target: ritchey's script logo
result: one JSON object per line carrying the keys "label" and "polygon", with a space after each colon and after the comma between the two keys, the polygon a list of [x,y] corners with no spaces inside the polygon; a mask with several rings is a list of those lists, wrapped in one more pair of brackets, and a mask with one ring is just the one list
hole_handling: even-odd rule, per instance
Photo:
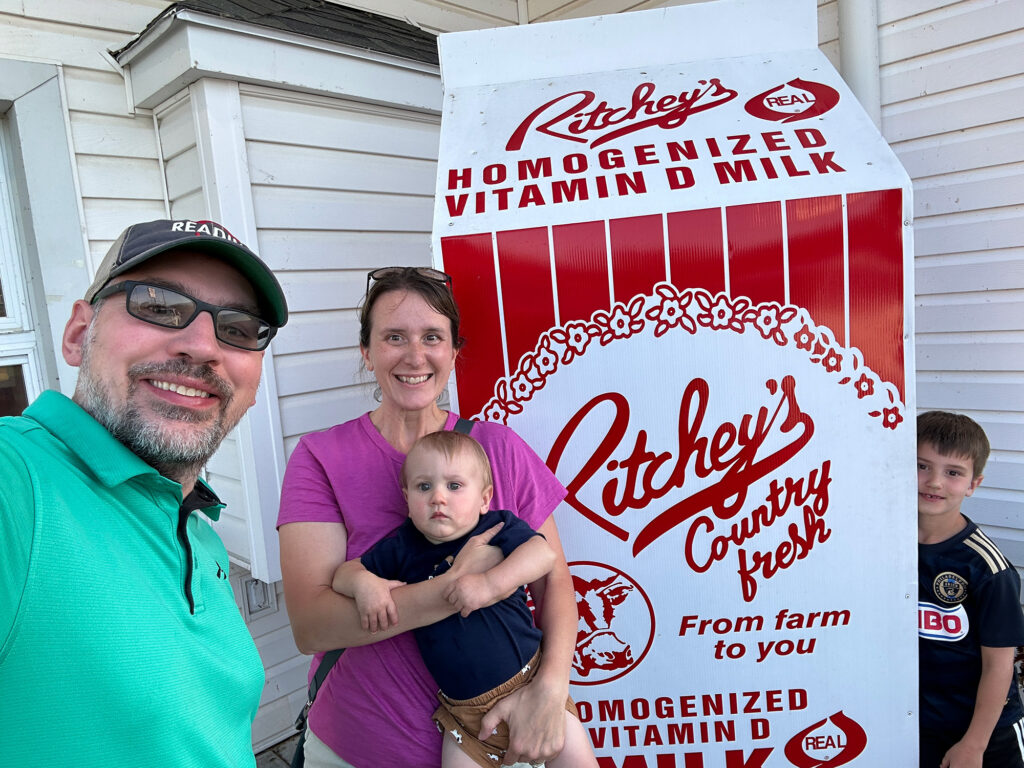
{"label": "ritchey's script logo", "polygon": [[837,105],[841,96],[836,90],[824,84],[797,78],[760,93],[747,101],[744,107],[749,114],[758,118],[786,123],[803,120],[823,114]]}
{"label": "ritchey's script logo", "polygon": [[506,145],[506,151],[517,151],[522,147],[528,133],[534,131],[554,138],[587,144],[593,148],[648,127],[672,129],[682,126],[691,115],[725,104],[737,96],[737,92],[725,86],[716,77],[698,81],[699,87],[677,93],[657,95],[655,83],[646,82],[636,86],[629,104],[613,106],[589,90],[574,91],[552,99],[531,112],[514,131]]}
{"label": "ritchey's script logo", "polygon": [[641,587],[628,575],[608,565],[591,562],[574,562],[569,564],[576,596],[578,619],[577,641],[573,661],[574,684],[589,685],[604,683],[622,677],[639,664],[651,646],[654,635],[654,611],[649,599]]}

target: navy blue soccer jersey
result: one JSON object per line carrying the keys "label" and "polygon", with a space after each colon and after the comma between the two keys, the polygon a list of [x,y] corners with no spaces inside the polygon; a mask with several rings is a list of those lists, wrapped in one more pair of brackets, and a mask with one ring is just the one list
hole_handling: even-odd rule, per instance
{"label": "navy blue soccer jersey", "polygon": [[[943,543],[919,545],[919,593],[920,727],[925,730],[965,732],[970,723],[981,673],[981,647],[1010,647],[1024,645],[1024,622],[1020,602],[1020,580],[1016,570],[995,545],[974,523],[968,520],[966,528]],[[1011,684],[998,726],[1008,725],[1023,716],[1015,678]]]}
{"label": "navy blue soccer jersey", "polygon": [[[454,700],[475,698],[509,680],[524,668],[539,648],[542,633],[534,624],[526,599],[525,589],[520,587],[513,595],[493,605],[473,612],[466,619],[456,614],[436,623],[413,631],[424,662],[442,691]],[[503,529],[490,541],[491,545],[499,547],[506,557],[521,544],[538,533],[510,511],[492,510],[484,514],[471,532],[455,541],[432,544],[408,521],[361,556],[362,565],[377,576],[413,583],[440,575],[449,569],[454,558],[471,536],[481,533],[502,521]]]}

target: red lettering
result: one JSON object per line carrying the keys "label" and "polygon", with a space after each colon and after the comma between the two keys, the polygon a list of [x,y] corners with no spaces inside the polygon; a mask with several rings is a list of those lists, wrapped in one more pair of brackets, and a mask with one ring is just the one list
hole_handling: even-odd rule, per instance
{"label": "red lettering", "polygon": [[810,157],[814,165],[817,172],[821,174],[832,172],[844,172],[846,170],[833,161],[834,151],[829,151],[822,154],[811,152]]}
{"label": "red lettering", "polygon": [[466,188],[471,185],[471,168],[465,168],[460,170],[454,169],[449,169],[448,180],[448,189],[451,190],[459,187]]}
{"label": "red lettering", "polygon": [[659,162],[654,150],[654,145],[642,145],[634,147],[634,153],[638,164],[643,165],[650,164],[654,164]]}
{"label": "red lettering", "polygon": [[765,132],[761,134],[766,146],[769,151],[778,151],[791,148],[787,143],[786,143],[782,133],[778,131],[774,131],[772,132]]}
{"label": "red lettering", "polygon": [[[699,526],[712,530],[713,520],[700,514],[706,510],[719,520],[729,520],[742,509],[749,485],[771,473],[795,456],[813,435],[814,426],[810,416],[802,412],[795,396],[795,380],[789,375],[780,382],[767,381],[768,391],[778,397],[773,410],[764,405],[754,414],[744,414],[737,424],[723,423],[717,427],[711,440],[701,434],[709,399],[709,384],[699,377],[688,383],[679,406],[677,453],[648,451],[646,430],[638,431],[632,450],[619,460],[611,457],[620,448],[628,427],[630,410],[628,401],[620,393],[607,393],[593,398],[571,418],[558,436],[546,461],[550,469],[557,471],[562,455],[575,432],[598,407],[611,404],[613,417],[604,437],[575,476],[569,479],[567,503],[598,526],[625,542],[630,537],[625,529],[611,521],[627,510],[648,508],[651,502],[685,485],[688,465],[692,456],[694,473],[703,479],[718,471],[722,478],[661,512],[638,533],[632,549],[635,555],[672,528],[692,519],[691,532]],[[600,495],[606,516],[592,509],[580,499],[582,489],[603,469],[623,472],[605,483]],[[758,457],[758,450],[775,429],[789,441],[767,456]],[[719,560],[728,549],[728,540],[723,540],[711,557]],[[691,567],[699,569],[688,543],[686,558]],[[791,497],[799,493],[795,484],[786,491]],[[739,543],[748,533],[735,533]],[[666,479],[662,466],[672,470]]]}
{"label": "red lettering", "polygon": [[584,90],[571,92],[555,98],[541,105],[527,116],[513,132],[506,144],[506,151],[519,151],[531,130],[555,138],[586,143],[583,134],[598,132],[589,144],[593,148],[648,127],[657,127],[668,130],[678,128],[692,115],[724,104],[736,97],[737,92],[722,85],[718,78],[698,81],[700,87],[654,99],[655,85],[646,81],[634,89],[629,105],[613,107],[603,100],[595,105],[596,97],[594,91]]}
{"label": "red lettering", "polygon": [[670,189],[684,189],[692,187],[695,182],[692,171],[687,166],[673,166],[665,169],[669,184]]}

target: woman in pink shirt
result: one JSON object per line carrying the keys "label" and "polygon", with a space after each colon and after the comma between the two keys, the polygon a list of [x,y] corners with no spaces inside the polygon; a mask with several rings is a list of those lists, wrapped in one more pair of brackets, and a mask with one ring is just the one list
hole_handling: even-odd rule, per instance
{"label": "woman in pink shirt", "polygon": [[[459,416],[437,407],[463,342],[459,334],[459,315],[446,274],[427,268],[392,267],[371,271],[360,317],[360,347],[365,367],[378,381],[380,406],[356,419],[302,438],[288,462],[278,522],[285,595],[296,643],[302,652],[319,654],[335,648],[347,648],[320,689],[308,719],[306,768],[438,768],[442,739],[430,717],[437,705],[437,687],[424,666],[409,629],[433,623],[455,612],[442,595],[448,579],[491,567],[497,557],[484,538],[467,545],[446,576],[394,589],[400,624],[372,635],[362,629],[353,601],[332,591],[330,584],[337,565],[358,556],[405,520],[407,507],[400,491],[399,472],[407,451],[422,434],[453,428]],[[565,489],[524,441],[504,425],[483,422],[473,425],[472,436],[485,447],[495,474],[491,509],[509,509],[545,536],[559,560],[543,593],[534,592],[537,622],[543,633],[544,662],[533,682],[498,704],[489,716],[508,721],[511,735],[507,759],[538,763],[560,752],[564,737],[564,707],[575,640],[577,616],[571,579],[551,513],[565,496]]]}

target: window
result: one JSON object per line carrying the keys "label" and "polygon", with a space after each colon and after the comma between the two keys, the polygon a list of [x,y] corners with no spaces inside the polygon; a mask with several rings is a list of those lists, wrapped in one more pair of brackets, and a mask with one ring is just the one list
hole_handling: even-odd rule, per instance
{"label": "window", "polygon": [[38,341],[28,304],[17,226],[13,215],[14,197],[9,172],[9,146],[5,121],[0,118],[0,416],[20,414],[32,399],[40,393],[42,381],[38,363]]}

